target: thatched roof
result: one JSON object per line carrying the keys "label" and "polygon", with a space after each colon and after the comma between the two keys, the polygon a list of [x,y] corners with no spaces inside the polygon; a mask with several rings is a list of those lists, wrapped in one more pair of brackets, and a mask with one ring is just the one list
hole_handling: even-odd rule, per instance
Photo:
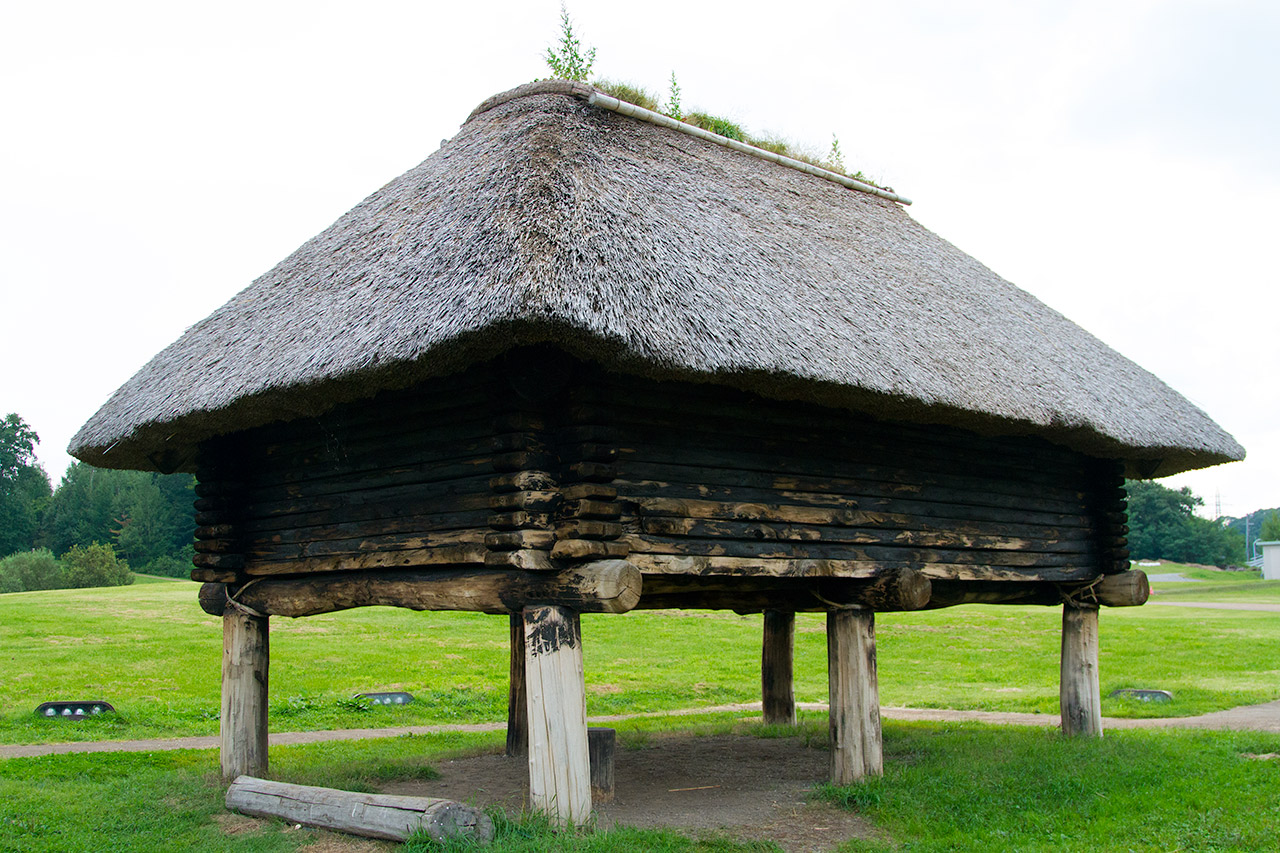
{"label": "thatched roof", "polygon": [[581,86],[542,82],[490,99],[429,159],[383,187],[167,347],[118,390],[74,438],[69,452],[94,466],[148,469],[189,465],[194,446],[212,436],[319,413],[337,404],[460,370],[518,345],[549,342],[620,372],[735,386],[770,398],[807,400],[910,421],[947,423],[990,433],[1037,434],[1089,454],[1127,460],[1132,474],[1159,476],[1243,457],[1243,449],[1205,414],[1156,378],[911,219],[899,204],[585,103]]}

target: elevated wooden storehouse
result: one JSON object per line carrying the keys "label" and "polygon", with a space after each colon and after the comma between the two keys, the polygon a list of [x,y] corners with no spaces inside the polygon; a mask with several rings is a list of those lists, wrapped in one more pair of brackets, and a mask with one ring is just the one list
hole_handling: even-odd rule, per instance
{"label": "elevated wooden storehouse", "polygon": [[1098,732],[1097,605],[1145,601],[1146,578],[1129,570],[1123,476],[1156,477],[1243,457],[1243,449],[1202,412],[1148,373],[913,221],[894,194],[760,156],[612,100],[576,83],[526,85],[485,102],[437,153],[375,193],[164,350],[114,395],[72,441],[71,453],[96,466],[197,473],[199,536],[195,571],[210,611],[224,613],[223,768],[228,775],[265,769],[268,620],[373,604],[513,614],[513,739],[527,716],[532,803],[567,822],[589,813],[579,612],[679,607],[765,612],[764,699],[768,719],[789,720],[792,613],[828,613],[833,779],[839,783],[881,770],[873,613],[972,602],[1063,603],[1063,711],[1067,731]]}

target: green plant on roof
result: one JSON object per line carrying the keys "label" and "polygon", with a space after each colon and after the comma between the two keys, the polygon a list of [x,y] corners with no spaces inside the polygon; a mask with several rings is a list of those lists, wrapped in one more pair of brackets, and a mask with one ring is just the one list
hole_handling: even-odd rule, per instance
{"label": "green plant on roof", "polygon": [[674,70],[671,73],[669,83],[668,104],[666,114],[672,118],[679,120],[683,117],[681,102],[681,93]]}
{"label": "green plant on roof", "polygon": [[592,47],[584,53],[580,41],[574,33],[571,20],[566,8],[562,3],[560,11],[561,25],[561,35],[558,48],[547,48],[544,58],[555,78],[583,82],[587,81],[596,57],[596,49]]}
{"label": "green plant on roof", "polygon": [[845,173],[845,165],[842,151],[839,142],[838,138],[833,132],[831,146],[827,160],[828,166],[835,172]]}
{"label": "green plant on roof", "polygon": [[747,142],[746,136],[739,125],[724,118],[700,112],[693,112],[683,116],[682,120],[686,123],[718,135],[741,142]]}
{"label": "green plant on roof", "polygon": [[653,111],[659,111],[659,106],[656,97],[642,87],[628,83],[605,80],[596,80],[590,84],[597,89],[619,100]]}

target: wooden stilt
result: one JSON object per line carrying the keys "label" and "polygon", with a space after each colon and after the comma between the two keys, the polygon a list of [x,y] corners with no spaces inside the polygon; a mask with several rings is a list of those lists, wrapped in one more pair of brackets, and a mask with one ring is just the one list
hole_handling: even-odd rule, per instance
{"label": "wooden stilt", "polygon": [[601,727],[589,727],[588,732],[588,740],[592,799],[594,803],[610,803],[614,801],[615,791],[615,783],[616,729]]}
{"label": "wooden stilt", "polygon": [[525,635],[524,618],[521,613],[510,614],[510,648],[508,713],[506,747],[506,754],[509,758],[527,755],[528,739],[528,717],[525,682]]}
{"label": "wooden stilt", "polygon": [[528,755],[530,774],[530,807],[563,825],[581,825],[589,820],[591,809],[590,777],[580,622],[577,612],[559,606],[532,606],[524,610],[528,720]]}
{"label": "wooden stilt", "polygon": [[236,606],[230,606],[223,615],[224,641],[222,669],[221,738],[221,772],[224,779],[233,779],[240,775],[265,776],[268,765],[268,736],[267,713],[269,657],[269,637],[268,618],[248,613]]}
{"label": "wooden stilt", "polygon": [[1099,639],[1097,607],[1082,607],[1066,604],[1063,610],[1060,686],[1060,706],[1063,734],[1101,737],[1102,731],[1101,699],[1098,666]]}
{"label": "wooden stilt", "polygon": [[763,719],[766,724],[795,725],[796,717],[793,684],[793,666],[795,613],[785,611],[765,610],[763,616],[763,635],[761,676]]}
{"label": "wooden stilt", "polygon": [[831,782],[838,785],[848,784],[870,775],[881,775],[883,771],[882,747],[874,633],[874,611],[845,609],[827,612],[831,755]]}

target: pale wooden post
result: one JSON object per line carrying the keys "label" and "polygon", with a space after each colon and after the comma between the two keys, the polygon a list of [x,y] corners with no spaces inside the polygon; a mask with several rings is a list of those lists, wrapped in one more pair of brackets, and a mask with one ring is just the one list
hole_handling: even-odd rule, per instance
{"label": "pale wooden post", "polygon": [[1098,607],[1078,606],[1069,603],[1064,605],[1061,648],[1060,701],[1062,732],[1067,735],[1102,736],[1101,698],[1098,665],[1099,642],[1098,625]]}
{"label": "pale wooden post", "polygon": [[220,729],[221,743],[221,772],[224,779],[233,779],[240,775],[265,776],[268,765],[268,736],[267,713],[269,656],[269,630],[268,617],[252,614],[233,604],[223,614],[224,642],[222,668],[222,695]]}
{"label": "pale wooden post", "polygon": [[831,783],[838,785],[849,784],[870,775],[881,775],[883,771],[882,747],[874,633],[874,611],[859,609],[842,609],[827,612],[827,629],[829,682],[829,722],[831,745]]}
{"label": "pale wooden post", "polygon": [[580,621],[577,612],[560,606],[532,606],[524,609],[528,722],[528,755],[530,775],[530,807],[563,825],[580,825],[589,821],[591,809],[590,775]]}
{"label": "pale wooden post", "polygon": [[787,611],[765,610],[763,616],[763,634],[761,676],[763,721],[767,724],[795,725],[796,716],[793,684],[794,636],[795,613]]}
{"label": "pale wooden post", "polygon": [[509,620],[510,638],[508,713],[506,744],[506,755],[510,757],[524,756],[527,752],[528,740],[528,716],[525,683],[525,633],[524,618],[521,613],[512,613]]}

